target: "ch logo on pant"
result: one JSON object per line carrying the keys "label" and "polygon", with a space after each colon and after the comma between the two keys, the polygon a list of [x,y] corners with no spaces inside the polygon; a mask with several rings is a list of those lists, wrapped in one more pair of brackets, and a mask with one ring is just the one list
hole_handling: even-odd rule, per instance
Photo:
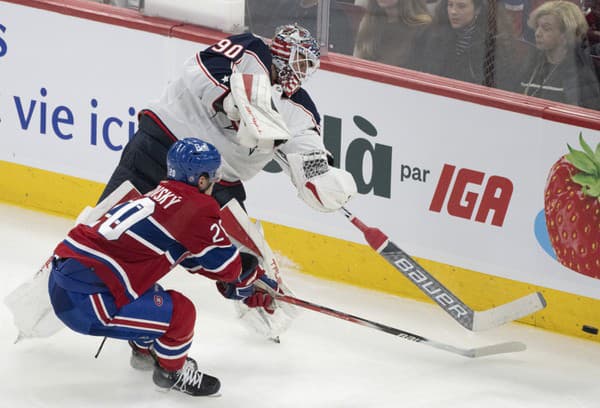
{"label": "ch logo on pant", "polygon": [[163,304],[163,300],[162,296],[158,295],[154,295],[153,298],[154,302],[156,306],[161,307]]}

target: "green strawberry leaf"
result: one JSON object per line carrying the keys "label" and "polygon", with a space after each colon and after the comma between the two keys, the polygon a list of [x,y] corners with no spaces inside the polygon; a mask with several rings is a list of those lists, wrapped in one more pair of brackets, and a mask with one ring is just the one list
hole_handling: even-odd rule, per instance
{"label": "green strawberry leaf", "polygon": [[593,185],[589,186],[588,190],[586,191],[584,188],[584,193],[589,196],[596,198],[596,197],[600,197],[600,182],[598,182]]}
{"label": "green strawberry leaf", "polygon": [[600,164],[597,164],[595,161],[588,157],[586,153],[574,149],[569,145],[567,145],[570,153],[565,156],[567,160],[573,164],[577,169],[586,173],[595,175],[596,176],[600,176]]}
{"label": "green strawberry leaf", "polygon": [[593,197],[600,197],[600,179],[588,174],[582,173],[578,173],[571,178],[576,183],[582,186],[582,190],[584,194]]}
{"label": "green strawberry leaf", "polygon": [[586,142],[583,137],[581,132],[580,131],[579,138],[580,144],[582,147],[585,153],[592,159],[596,158],[595,157],[595,155],[591,148]]}
{"label": "green strawberry leaf", "polygon": [[597,158],[595,153],[587,143],[584,139],[582,135],[582,132],[580,132],[579,137],[580,144],[582,147],[587,156],[591,159],[595,166],[596,166],[598,174],[600,175],[600,160]]}
{"label": "green strawberry leaf", "polygon": [[583,173],[578,173],[573,176],[572,175],[572,180],[576,183],[582,186],[588,186],[595,183],[596,182],[596,178],[592,175]]}

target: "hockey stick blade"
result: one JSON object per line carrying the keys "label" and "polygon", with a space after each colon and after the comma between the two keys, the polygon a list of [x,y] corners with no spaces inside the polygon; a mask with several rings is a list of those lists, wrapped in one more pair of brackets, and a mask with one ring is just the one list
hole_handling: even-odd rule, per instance
{"label": "hockey stick blade", "polygon": [[507,342],[469,349],[465,349],[428,339],[422,336],[359,317],[323,306],[304,300],[286,295],[281,295],[275,294],[274,297],[278,300],[344,320],[387,333],[406,340],[411,341],[470,358],[475,358],[498,354],[509,353],[523,351],[526,349],[526,345],[520,342]]}
{"label": "hockey stick blade", "polygon": [[521,318],[543,309],[547,305],[542,293],[535,292],[505,304],[483,311],[475,311],[449,290],[406,253],[394,243],[380,229],[367,226],[343,206],[341,209],[350,222],[362,232],[369,245],[389,263],[407,278],[462,326],[471,331],[481,331],[490,329]]}
{"label": "hockey stick blade", "polygon": [[514,341],[495,344],[469,349],[463,349],[430,340],[427,342],[433,347],[471,358],[475,358],[498,354],[517,352],[526,350],[526,345],[523,343]]}
{"label": "hockey stick blade", "polygon": [[474,331],[483,331],[503,325],[511,321],[517,320],[545,308],[546,302],[542,294],[538,292],[535,292],[515,300],[487,310],[474,312],[473,324],[471,330]]}

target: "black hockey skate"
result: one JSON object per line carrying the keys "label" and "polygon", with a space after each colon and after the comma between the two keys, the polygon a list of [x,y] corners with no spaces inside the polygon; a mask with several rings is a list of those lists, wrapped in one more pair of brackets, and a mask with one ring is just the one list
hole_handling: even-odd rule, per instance
{"label": "black hockey skate", "polygon": [[220,388],[220,382],[217,378],[201,372],[197,370],[197,364],[194,359],[187,357],[185,364],[179,371],[168,371],[156,364],[154,369],[153,378],[154,383],[159,387],[166,390],[171,389],[183,392],[193,396],[208,396],[216,394]]}

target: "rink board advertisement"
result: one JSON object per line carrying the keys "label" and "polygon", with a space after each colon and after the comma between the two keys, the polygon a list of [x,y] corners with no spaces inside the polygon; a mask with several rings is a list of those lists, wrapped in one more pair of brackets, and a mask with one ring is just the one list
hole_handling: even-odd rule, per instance
{"label": "rink board advertisement", "polygon": [[[580,151],[579,134],[593,150],[600,141],[598,131],[331,72],[320,69],[307,86],[322,115],[325,144],[336,158],[336,164],[352,173],[360,193],[347,207],[370,225],[379,227],[399,246],[414,256],[504,278],[600,300],[600,267],[598,263],[599,225],[591,225],[592,233],[577,231],[563,243],[551,244],[545,222],[544,199],[546,184],[552,165],[568,152],[567,144]],[[206,45],[8,3],[0,2],[0,137],[0,161],[103,183],[108,179],[124,146],[136,129],[136,114],[148,101],[159,96],[170,78],[176,75],[183,62]],[[317,214],[300,201],[286,176],[265,171],[247,184],[249,209],[252,217],[364,245],[363,236],[339,214]],[[557,261],[555,253],[568,245],[596,254],[588,268],[565,267]]]}

